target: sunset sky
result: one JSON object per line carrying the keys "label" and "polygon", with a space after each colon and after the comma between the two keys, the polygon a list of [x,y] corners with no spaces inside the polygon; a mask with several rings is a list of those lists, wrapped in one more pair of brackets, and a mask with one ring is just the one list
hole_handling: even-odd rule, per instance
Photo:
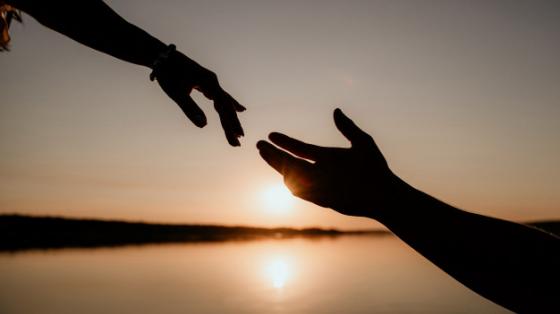
{"label": "sunset sky", "polygon": [[344,216],[298,200],[283,210],[267,209],[266,190],[282,182],[281,177],[260,159],[254,144],[274,130],[320,145],[348,146],[333,124],[331,111],[338,106],[376,139],[394,172],[413,186],[447,202],[470,211],[514,220],[560,219],[560,1],[212,1],[204,0],[174,1],[105,1],[125,18],[165,42],[175,43],[180,51],[217,73],[224,88],[249,109],[240,115],[246,134],[239,149],[228,146],[211,103],[199,95],[194,96],[209,118],[205,129],[197,129],[148,77],[148,69],[129,64],[90,49],[40,25],[26,14],[23,25],[13,24],[11,52],[0,53],[0,213],[24,213],[189,223],[209,223],[275,226],[319,226],[345,228],[373,228],[379,225],[371,220]]}

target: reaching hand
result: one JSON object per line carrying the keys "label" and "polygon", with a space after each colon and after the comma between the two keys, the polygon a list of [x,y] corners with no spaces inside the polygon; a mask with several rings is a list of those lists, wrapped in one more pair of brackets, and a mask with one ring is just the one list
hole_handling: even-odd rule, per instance
{"label": "reaching hand", "polygon": [[241,105],[220,86],[216,75],[178,51],[173,51],[167,60],[160,65],[156,75],[159,85],[170,98],[175,101],[191,121],[198,127],[204,127],[207,122],[205,114],[189,95],[194,88],[202,93],[209,99],[214,101],[214,106],[219,115],[222,126],[229,144],[233,146],[240,146],[239,137],[245,135],[237,116],[237,112],[243,112],[246,108]]}
{"label": "reaching hand", "polygon": [[394,196],[394,186],[398,181],[389,168],[385,159],[372,138],[366,133],[357,127],[354,122],[344,115],[340,109],[335,109],[334,114],[334,120],[337,127],[340,131],[352,144],[350,148],[340,148],[322,147],[308,144],[279,133],[270,133],[269,140],[286,151],[281,150],[266,141],[260,141],[256,144],[260,154],[267,163],[284,176],[284,182],[294,195],[324,207],[329,207],[343,214],[358,216],[377,216],[380,210],[384,210]]}

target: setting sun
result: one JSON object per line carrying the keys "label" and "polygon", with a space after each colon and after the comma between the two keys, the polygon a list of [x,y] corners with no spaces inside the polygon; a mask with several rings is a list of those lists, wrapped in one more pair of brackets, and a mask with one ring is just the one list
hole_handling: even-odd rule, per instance
{"label": "setting sun", "polygon": [[263,190],[262,195],[262,200],[264,204],[266,209],[272,212],[279,213],[283,213],[289,210],[293,207],[295,198],[287,188],[282,184],[278,184],[269,186]]}

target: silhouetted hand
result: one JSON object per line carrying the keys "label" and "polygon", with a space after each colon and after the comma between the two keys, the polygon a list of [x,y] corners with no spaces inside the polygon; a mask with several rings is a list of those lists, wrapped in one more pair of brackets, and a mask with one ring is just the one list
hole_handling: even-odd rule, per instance
{"label": "silhouetted hand", "polygon": [[169,97],[176,102],[191,121],[198,127],[204,127],[207,122],[205,114],[189,95],[194,88],[202,93],[209,99],[214,101],[214,106],[219,115],[222,126],[229,144],[233,146],[240,146],[239,137],[245,135],[237,116],[237,112],[243,112],[246,108],[241,105],[219,85],[216,74],[208,70],[178,51],[173,51],[167,60],[160,65],[156,74],[157,80],[160,86]]}
{"label": "silhouetted hand", "polygon": [[351,143],[351,148],[340,148],[322,147],[308,144],[279,133],[271,133],[269,138],[273,143],[286,150],[281,150],[265,141],[260,141],[256,144],[260,154],[267,163],[284,176],[284,182],[294,195],[324,207],[329,207],[343,214],[359,216],[376,216],[379,211],[385,209],[388,203],[394,195],[394,187],[397,182],[396,178],[390,170],[385,159],[372,138],[366,133],[357,127],[354,122],[344,115],[340,109],[335,109],[334,114],[334,120],[337,127],[340,131]]}
{"label": "silhouetted hand", "polygon": [[[42,24],[87,46],[125,61],[144,66],[151,67],[153,71],[149,78],[157,78],[159,84],[166,94],[175,101],[193,123],[199,127],[205,126],[207,122],[205,115],[190,96],[192,89],[197,89],[214,102],[214,106],[218,113],[228,142],[233,146],[240,146],[239,137],[245,135],[236,114],[246,109],[220,87],[216,75],[181,53],[172,49],[172,45],[167,46],[162,42],[136,26],[128,22],[111,9],[104,1],[66,1],[64,5],[54,6],[49,1],[32,1],[6,0],[0,2],[24,11],[32,16]],[[8,38],[4,38],[0,43],[6,45]]]}

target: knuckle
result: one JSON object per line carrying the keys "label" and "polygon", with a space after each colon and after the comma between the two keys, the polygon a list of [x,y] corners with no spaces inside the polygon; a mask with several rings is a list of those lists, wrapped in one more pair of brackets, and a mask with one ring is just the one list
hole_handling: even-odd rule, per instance
{"label": "knuckle", "polygon": [[361,130],[358,130],[360,131],[356,134],[359,135],[362,139],[364,141],[372,142],[373,141],[373,137],[369,134]]}
{"label": "knuckle", "polygon": [[208,71],[207,78],[207,79],[209,82],[214,84],[218,84],[218,77],[214,72],[210,71]]}

